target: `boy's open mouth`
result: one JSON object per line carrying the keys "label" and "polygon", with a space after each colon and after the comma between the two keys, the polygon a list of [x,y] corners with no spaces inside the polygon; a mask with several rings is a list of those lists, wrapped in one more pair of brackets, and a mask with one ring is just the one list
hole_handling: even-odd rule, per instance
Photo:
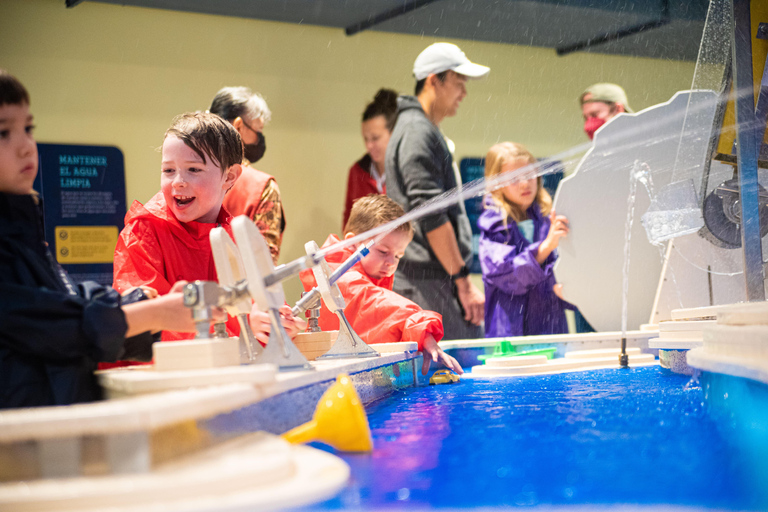
{"label": "boy's open mouth", "polygon": [[180,196],[175,196],[174,199],[177,205],[180,206],[184,206],[188,204],[194,200],[195,199],[194,197]]}

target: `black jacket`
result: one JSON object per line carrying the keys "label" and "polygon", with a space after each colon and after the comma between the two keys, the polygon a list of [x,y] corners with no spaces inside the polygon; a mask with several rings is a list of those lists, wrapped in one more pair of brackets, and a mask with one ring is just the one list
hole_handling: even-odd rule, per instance
{"label": "black jacket", "polygon": [[0,193],[0,408],[59,405],[98,400],[102,394],[93,373],[99,361],[112,361],[129,357],[146,360],[151,357],[152,337],[148,332],[125,340],[127,327],[125,316],[120,307],[122,299],[114,289],[93,283],[73,284],[53,258],[44,240],[41,207],[37,198],[31,195],[15,195]]}

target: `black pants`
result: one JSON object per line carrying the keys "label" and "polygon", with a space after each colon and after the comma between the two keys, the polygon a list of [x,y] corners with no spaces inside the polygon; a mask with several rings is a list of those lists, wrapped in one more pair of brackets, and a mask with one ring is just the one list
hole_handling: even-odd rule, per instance
{"label": "black pants", "polygon": [[444,335],[443,340],[476,339],[484,338],[484,332],[482,326],[476,326],[464,320],[464,312],[457,297],[455,285],[447,275],[443,278],[426,278],[416,279],[413,275],[409,276],[398,270],[395,275],[394,286],[394,291],[418,304],[422,309],[434,311],[442,315],[443,319]]}

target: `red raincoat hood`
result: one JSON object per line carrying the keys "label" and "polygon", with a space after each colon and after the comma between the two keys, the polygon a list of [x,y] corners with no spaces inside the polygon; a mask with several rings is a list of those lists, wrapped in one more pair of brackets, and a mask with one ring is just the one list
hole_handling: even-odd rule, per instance
{"label": "red raincoat hood", "polygon": [[186,223],[180,222],[173,214],[168,207],[162,192],[158,192],[144,206],[138,201],[133,202],[125,217],[125,225],[127,226],[136,219],[146,219],[150,221],[161,221],[166,223],[172,233],[180,240],[186,243],[191,247],[197,246],[201,240],[210,248],[209,233],[214,227],[221,226],[230,231],[229,226],[232,220],[231,216],[223,206],[220,211],[215,223],[203,223],[194,221]]}
{"label": "red raincoat hood", "polygon": [[[167,207],[162,193],[158,193],[145,205],[135,201],[125,217],[125,227],[119,236],[114,259],[114,288],[121,292],[131,287],[143,285],[154,288],[162,295],[168,293],[174,283],[181,280],[190,281],[218,281],[209,237],[212,229],[221,225],[231,237],[230,214],[222,206],[216,223],[189,222],[181,224]],[[192,338],[194,334],[164,331],[163,340]],[[237,320],[230,318],[228,325],[231,334],[236,335],[240,332]]]}

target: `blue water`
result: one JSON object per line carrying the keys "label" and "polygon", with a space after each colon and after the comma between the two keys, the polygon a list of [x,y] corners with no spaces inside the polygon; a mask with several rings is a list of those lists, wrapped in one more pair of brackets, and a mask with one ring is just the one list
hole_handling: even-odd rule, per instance
{"label": "blue water", "polygon": [[[465,380],[456,384],[416,388],[395,394],[366,408],[374,441],[374,453],[365,455],[341,455],[352,468],[351,482],[336,498],[314,506],[312,510],[358,509],[457,508],[510,506],[661,505],[732,510],[757,510],[766,508],[765,493],[739,451],[728,440],[728,428],[718,424],[707,411],[700,386],[685,387],[690,379],[655,366],[628,370],[606,370],[533,377],[490,380]],[[318,448],[333,451],[316,442]]]}

